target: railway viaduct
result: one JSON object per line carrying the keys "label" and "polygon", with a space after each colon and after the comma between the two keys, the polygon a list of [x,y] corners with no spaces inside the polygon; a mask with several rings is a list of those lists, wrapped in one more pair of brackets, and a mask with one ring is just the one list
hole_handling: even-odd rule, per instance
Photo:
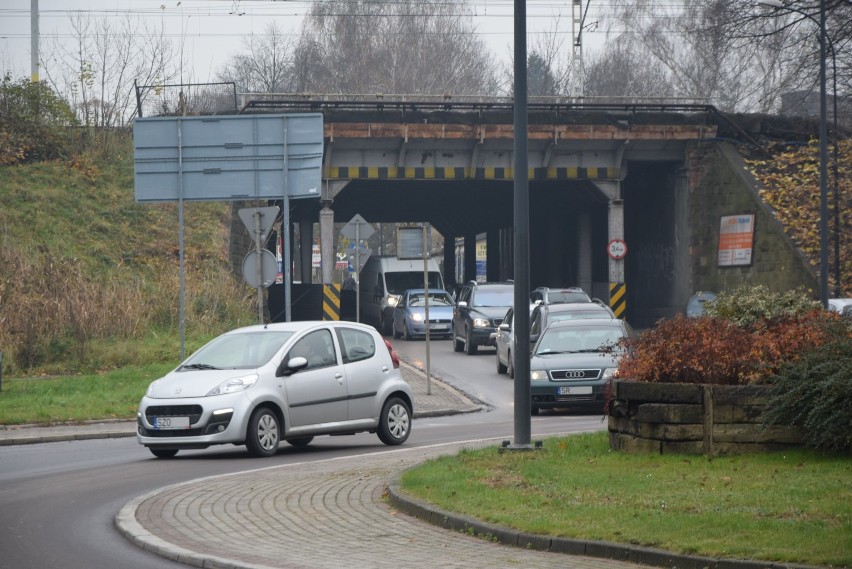
{"label": "railway viaduct", "polygon": [[[682,311],[697,291],[718,291],[748,282],[769,284],[772,288],[815,287],[815,275],[756,194],[756,182],[749,176],[737,148],[757,144],[732,121],[711,106],[667,104],[585,104],[537,101],[530,98],[528,144],[530,224],[530,286],[579,286],[609,303],[633,324],[642,327]],[[253,99],[245,102],[240,113],[322,112],[324,121],[323,185],[319,198],[291,200],[293,257],[298,275],[310,275],[314,224],[318,223],[323,256],[322,281],[330,284],[334,256],[333,223],[346,223],[357,213],[370,223],[427,222],[444,237],[444,277],[448,284],[469,280],[476,272],[475,243],[485,237],[487,280],[504,280],[513,278],[513,130],[511,101],[469,99],[389,100],[382,98],[336,99],[303,97]],[[752,214],[752,254],[746,264],[722,267],[719,262],[721,217]],[[614,239],[627,243],[624,258],[612,258],[608,246]],[[463,257],[457,260],[455,242],[464,242]]]}

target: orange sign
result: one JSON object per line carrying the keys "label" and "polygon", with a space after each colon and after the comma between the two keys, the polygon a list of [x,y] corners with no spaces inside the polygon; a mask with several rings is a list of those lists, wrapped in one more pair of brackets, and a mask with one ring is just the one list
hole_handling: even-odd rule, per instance
{"label": "orange sign", "polygon": [[721,218],[718,253],[718,266],[744,266],[751,265],[753,248],[755,214],[740,214],[739,215],[723,216]]}

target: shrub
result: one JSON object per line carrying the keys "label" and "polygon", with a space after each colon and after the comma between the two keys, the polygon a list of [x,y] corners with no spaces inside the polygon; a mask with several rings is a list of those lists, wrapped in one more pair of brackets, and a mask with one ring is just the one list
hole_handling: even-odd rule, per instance
{"label": "shrub", "polygon": [[14,82],[7,74],[0,84],[0,165],[11,165],[35,161],[65,158],[73,153],[73,127],[78,124],[73,112],[67,103],[56,94],[48,85],[42,82],[33,83],[24,79]]}
{"label": "shrub", "polygon": [[852,452],[852,325],[837,318],[825,326],[830,339],[819,348],[808,350],[798,361],[783,363],[777,373],[769,378],[768,382],[772,385],[770,399],[762,419],[766,425],[782,424],[799,427],[804,434],[808,446],[822,450],[845,452]]}
{"label": "shrub", "polygon": [[721,292],[716,299],[705,303],[703,313],[707,316],[723,318],[744,327],[752,326],[762,321],[780,318],[786,318],[810,312],[820,309],[821,304],[809,297],[804,289],[799,289],[782,293],[771,292],[764,284],[755,286],[744,286],[729,292]]}
{"label": "shrub", "polygon": [[672,319],[659,321],[656,326],[628,344],[628,350],[619,365],[619,376],[630,380],[667,383],[746,384],[764,382],[778,371],[783,363],[798,361],[802,355],[827,343],[830,338],[830,323],[840,320],[838,315],[821,309],[806,311],[782,309],[779,313],[784,316],[762,317],[747,326],[738,324],[741,320],[710,316],[691,318],[679,315]]}

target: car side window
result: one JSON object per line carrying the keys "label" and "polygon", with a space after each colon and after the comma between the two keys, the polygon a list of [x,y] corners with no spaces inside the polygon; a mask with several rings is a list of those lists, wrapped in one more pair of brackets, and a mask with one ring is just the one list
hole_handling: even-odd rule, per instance
{"label": "car side window", "polygon": [[374,338],[370,333],[350,328],[338,328],[337,333],[341,346],[344,364],[369,359],[375,355],[376,349]]}
{"label": "car side window", "polygon": [[536,311],[533,316],[530,332],[532,334],[540,334],[541,330],[541,324],[542,316],[540,311]]}
{"label": "car side window", "polygon": [[337,363],[334,346],[331,334],[327,329],[312,332],[299,339],[293,346],[290,351],[287,358],[288,360],[294,357],[305,357],[309,363],[305,369],[314,369],[334,365]]}

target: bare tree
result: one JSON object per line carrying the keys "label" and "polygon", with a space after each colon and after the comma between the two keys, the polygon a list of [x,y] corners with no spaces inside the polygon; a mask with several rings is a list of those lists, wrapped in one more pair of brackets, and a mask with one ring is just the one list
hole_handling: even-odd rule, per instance
{"label": "bare tree", "polygon": [[497,90],[495,66],[484,42],[476,36],[467,4],[460,1],[434,0],[401,0],[394,2],[371,0],[322,0],[315,3],[306,19],[294,59],[297,84],[300,90],[354,94],[374,93],[417,94],[490,94]]}
{"label": "bare tree", "polygon": [[[819,0],[789,1],[775,12],[762,9],[754,2],[739,0],[710,0],[702,2],[660,3],[653,0],[613,0],[608,22],[614,38],[633,38],[642,45],[646,56],[641,59],[645,66],[656,67],[665,74],[672,89],[671,96],[709,99],[724,110],[767,112],[777,107],[782,92],[798,89],[811,89],[814,84],[819,60],[815,21]],[[834,48],[839,80],[843,70],[849,68],[849,36],[852,31],[852,4],[845,0],[826,0],[829,17],[828,29]],[[848,90],[848,79],[844,87],[838,81],[838,91]]]}
{"label": "bare tree", "polygon": [[136,112],[133,85],[134,80],[141,84],[166,83],[176,75],[176,51],[161,29],[148,28],[137,19],[128,17],[115,24],[105,19],[95,21],[88,15],[78,13],[70,17],[74,38],[69,48],[57,41],[47,51],[50,55],[42,63],[48,82],[70,102],[84,126],[95,128],[125,126]]}
{"label": "bare tree", "polygon": [[235,82],[239,91],[261,93],[281,93],[293,91],[295,86],[292,74],[294,63],[295,41],[284,32],[275,21],[266,25],[263,35],[252,35],[243,40],[244,52],[236,55],[232,59],[218,74],[219,81],[230,81]]}
{"label": "bare tree", "polygon": [[673,91],[666,72],[661,66],[642,64],[636,64],[642,60],[643,47],[627,35],[607,43],[604,49],[592,55],[586,66],[585,85],[585,95],[594,98],[616,98],[621,99],[652,98],[657,99],[670,97]]}

